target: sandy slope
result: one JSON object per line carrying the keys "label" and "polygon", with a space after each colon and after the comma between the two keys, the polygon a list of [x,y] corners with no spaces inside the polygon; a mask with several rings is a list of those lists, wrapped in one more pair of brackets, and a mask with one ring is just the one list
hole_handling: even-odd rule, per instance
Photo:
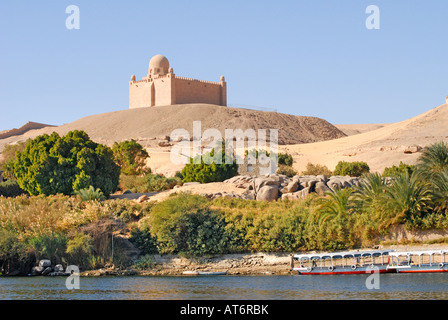
{"label": "sandy slope", "polygon": [[145,146],[154,145],[160,137],[169,136],[174,129],[185,129],[192,135],[193,121],[201,121],[202,132],[209,128],[218,129],[224,138],[226,129],[279,129],[279,144],[285,144],[304,143],[321,141],[346,136],[341,131],[323,119],[312,117],[305,117],[279,113],[226,107],[206,104],[185,104],[168,106],[125,110],[89,116],[55,128],[47,128],[29,131],[23,135],[0,140],[0,151],[5,143],[11,143],[41,134],[55,131],[62,135],[74,129],[86,131],[93,140],[104,144],[111,145],[116,141],[135,139]]}
{"label": "sandy slope", "polygon": [[390,124],[338,124],[334,126],[336,127],[348,136],[363,133],[374,130],[379,129],[388,125]]}
{"label": "sandy slope", "polygon": [[448,141],[448,105],[444,104],[413,118],[401,122],[384,125],[340,125],[341,130],[351,130],[352,135],[339,138],[344,134],[324,120],[310,117],[298,117],[284,114],[206,105],[185,105],[121,111],[91,116],[60,127],[28,131],[23,135],[0,140],[0,150],[7,144],[32,138],[43,133],[50,133],[54,130],[62,134],[75,129],[86,130],[95,141],[111,145],[113,142],[133,138],[146,146],[151,156],[147,163],[154,172],[171,175],[182,169],[183,165],[172,165],[168,146],[163,148],[157,146],[158,136],[165,135],[175,128],[185,128],[191,132],[192,121],[203,119],[203,129],[215,126],[219,129],[232,128],[279,128],[283,138],[290,141],[298,141],[297,144],[280,146],[280,152],[287,152],[293,155],[295,161],[294,168],[300,172],[305,169],[307,163],[323,164],[333,170],[339,161],[364,161],[368,163],[372,171],[382,171],[386,166],[397,165],[402,161],[409,164],[415,164],[420,152],[409,154],[404,152],[407,147],[415,145],[423,147],[438,141]]}
{"label": "sandy slope", "polygon": [[316,163],[326,165],[332,170],[340,160],[351,161],[366,161],[369,165],[372,171],[382,171],[384,167],[399,163],[401,161],[410,164],[414,164],[420,153],[405,154],[404,151],[408,146],[418,145],[422,147],[438,141],[448,141],[448,105],[444,104],[413,118],[407,120],[382,127],[378,129],[334,140],[307,144],[300,144],[280,147],[281,150],[287,151],[293,154],[295,162],[294,167],[299,171],[303,170],[308,162]]}

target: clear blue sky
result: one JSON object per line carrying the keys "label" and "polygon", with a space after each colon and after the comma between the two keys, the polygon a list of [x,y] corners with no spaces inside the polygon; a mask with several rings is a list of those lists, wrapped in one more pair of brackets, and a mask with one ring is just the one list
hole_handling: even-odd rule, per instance
{"label": "clear blue sky", "polygon": [[[60,125],[85,116],[128,108],[128,81],[133,73],[139,79],[146,75],[150,58],[156,54],[166,55],[176,75],[217,82],[222,74],[228,82],[228,103],[274,108],[283,113],[321,117],[333,123],[381,123],[401,121],[442,104],[448,94],[448,1],[386,0],[341,0],[217,1],[211,0],[131,1],[80,0],[22,1],[0,1],[0,130],[18,127],[29,121]],[[380,30],[368,30],[365,26],[367,5],[378,5],[380,12]],[[80,8],[80,30],[68,30],[65,25],[67,6],[74,4]]]}

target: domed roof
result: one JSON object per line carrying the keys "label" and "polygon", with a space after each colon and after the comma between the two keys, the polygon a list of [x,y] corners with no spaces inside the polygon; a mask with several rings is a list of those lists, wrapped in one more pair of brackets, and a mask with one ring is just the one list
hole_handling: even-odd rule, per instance
{"label": "domed roof", "polygon": [[162,55],[158,54],[151,58],[150,62],[149,63],[149,67],[150,69],[159,68],[163,70],[165,74],[166,72],[167,74],[169,67],[169,62],[167,58]]}

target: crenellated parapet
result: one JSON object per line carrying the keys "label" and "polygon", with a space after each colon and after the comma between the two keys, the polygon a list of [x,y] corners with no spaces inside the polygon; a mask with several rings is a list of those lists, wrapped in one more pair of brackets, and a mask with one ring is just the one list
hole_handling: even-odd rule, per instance
{"label": "crenellated parapet", "polygon": [[168,59],[161,55],[156,55],[150,60],[147,76],[137,81],[135,75],[132,76],[129,85],[130,109],[134,108],[158,106],[177,104],[194,103],[206,103],[226,106],[227,102],[227,86],[224,76],[221,76],[219,82],[215,82],[176,76],[172,67],[170,67]]}

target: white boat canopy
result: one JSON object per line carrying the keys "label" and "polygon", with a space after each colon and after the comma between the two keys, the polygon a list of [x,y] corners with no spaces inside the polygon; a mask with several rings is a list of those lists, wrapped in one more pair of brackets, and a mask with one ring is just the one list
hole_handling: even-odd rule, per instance
{"label": "white boat canopy", "polygon": [[388,255],[394,250],[374,250],[372,251],[364,251],[342,252],[326,253],[304,254],[297,254],[293,256],[294,259],[301,260],[311,260],[324,259],[322,260],[329,259],[338,259],[355,257],[376,257],[384,255]]}
{"label": "white boat canopy", "polygon": [[430,255],[439,254],[441,255],[448,254],[448,250],[428,250],[424,251],[411,251],[391,252],[390,255],[392,256],[396,256],[394,257],[403,256],[413,256]]}

